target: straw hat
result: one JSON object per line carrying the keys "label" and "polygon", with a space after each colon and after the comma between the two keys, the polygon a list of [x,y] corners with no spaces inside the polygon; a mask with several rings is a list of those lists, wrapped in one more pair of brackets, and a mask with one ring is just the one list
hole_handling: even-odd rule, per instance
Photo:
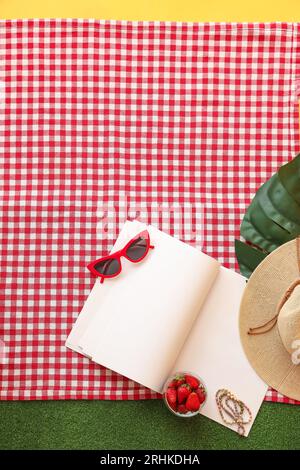
{"label": "straw hat", "polygon": [[242,300],[240,310],[240,334],[243,347],[249,361],[260,377],[270,386],[289,398],[300,400],[300,239],[298,238],[281,246],[266,257],[259,265],[249,279]]}

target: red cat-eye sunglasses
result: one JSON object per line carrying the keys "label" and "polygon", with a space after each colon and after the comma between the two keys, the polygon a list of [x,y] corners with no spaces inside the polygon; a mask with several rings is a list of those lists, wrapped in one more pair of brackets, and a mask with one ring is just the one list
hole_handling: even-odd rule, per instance
{"label": "red cat-eye sunglasses", "polygon": [[111,278],[116,276],[122,271],[121,258],[123,256],[133,263],[141,262],[146,256],[149,250],[154,248],[154,246],[150,244],[150,237],[148,231],[144,230],[138,234],[127,243],[124,248],[110,255],[103,257],[92,262],[87,266],[91,273],[100,277],[100,282],[103,283],[105,278]]}

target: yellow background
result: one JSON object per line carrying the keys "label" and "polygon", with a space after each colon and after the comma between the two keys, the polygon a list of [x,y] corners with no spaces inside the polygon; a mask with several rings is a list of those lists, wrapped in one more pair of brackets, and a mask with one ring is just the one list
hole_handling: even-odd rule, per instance
{"label": "yellow background", "polygon": [[246,1],[238,0],[123,0],[0,0],[0,18],[8,18],[59,17],[71,17],[107,19],[158,20],[191,21],[300,21],[300,0],[287,0],[283,1],[273,0],[252,0]]}

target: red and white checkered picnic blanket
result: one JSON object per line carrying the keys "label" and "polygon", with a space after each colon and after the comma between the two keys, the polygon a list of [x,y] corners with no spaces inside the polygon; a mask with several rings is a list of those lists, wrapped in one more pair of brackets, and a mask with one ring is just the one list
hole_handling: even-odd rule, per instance
{"label": "red and white checkered picnic blanket", "polygon": [[[228,267],[237,269],[234,252],[234,239],[239,236],[239,227],[244,212],[256,190],[282,164],[296,155],[299,149],[298,113],[295,94],[299,53],[299,25],[283,23],[261,24],[206,24],[151,22],[57,20],[0,21],[0,108],[1,198],[1,302],[0,335],[7,347],[7,362],[1,365],[0,399],[63,399],[76,398],[133,399],[158,397],[154,393],[66,349],[65,340],[94,282],[86,268],[86,263],[107,252],[127,215],[141,217],[187,242],[193,242]],[[270,389],[266,400],[291,402]]]}

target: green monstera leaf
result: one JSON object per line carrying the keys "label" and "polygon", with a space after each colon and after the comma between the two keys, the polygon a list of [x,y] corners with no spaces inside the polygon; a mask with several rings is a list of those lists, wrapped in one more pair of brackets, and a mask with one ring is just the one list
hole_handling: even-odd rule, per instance
{"label": "green monstera leaf", "polygon": [[245,277],[249,278],[251,274],[259,263],[267,256],[267,254],[253,247],[248,244],[244,243],[239,240],[235,240],[235,250],[239,265],[240,271]]}
{"label": "green monstera leaf", "polygon": [[272,251],[281,245],[294,238],[300,234],[300,153],[291,161],[283,166],[266,182],[259,188],[246,212],[242,222],[240,232],[246,243],[236,240],[235,246],[235,250],[241,273],[247,277],[249,277],[258,264]]}

